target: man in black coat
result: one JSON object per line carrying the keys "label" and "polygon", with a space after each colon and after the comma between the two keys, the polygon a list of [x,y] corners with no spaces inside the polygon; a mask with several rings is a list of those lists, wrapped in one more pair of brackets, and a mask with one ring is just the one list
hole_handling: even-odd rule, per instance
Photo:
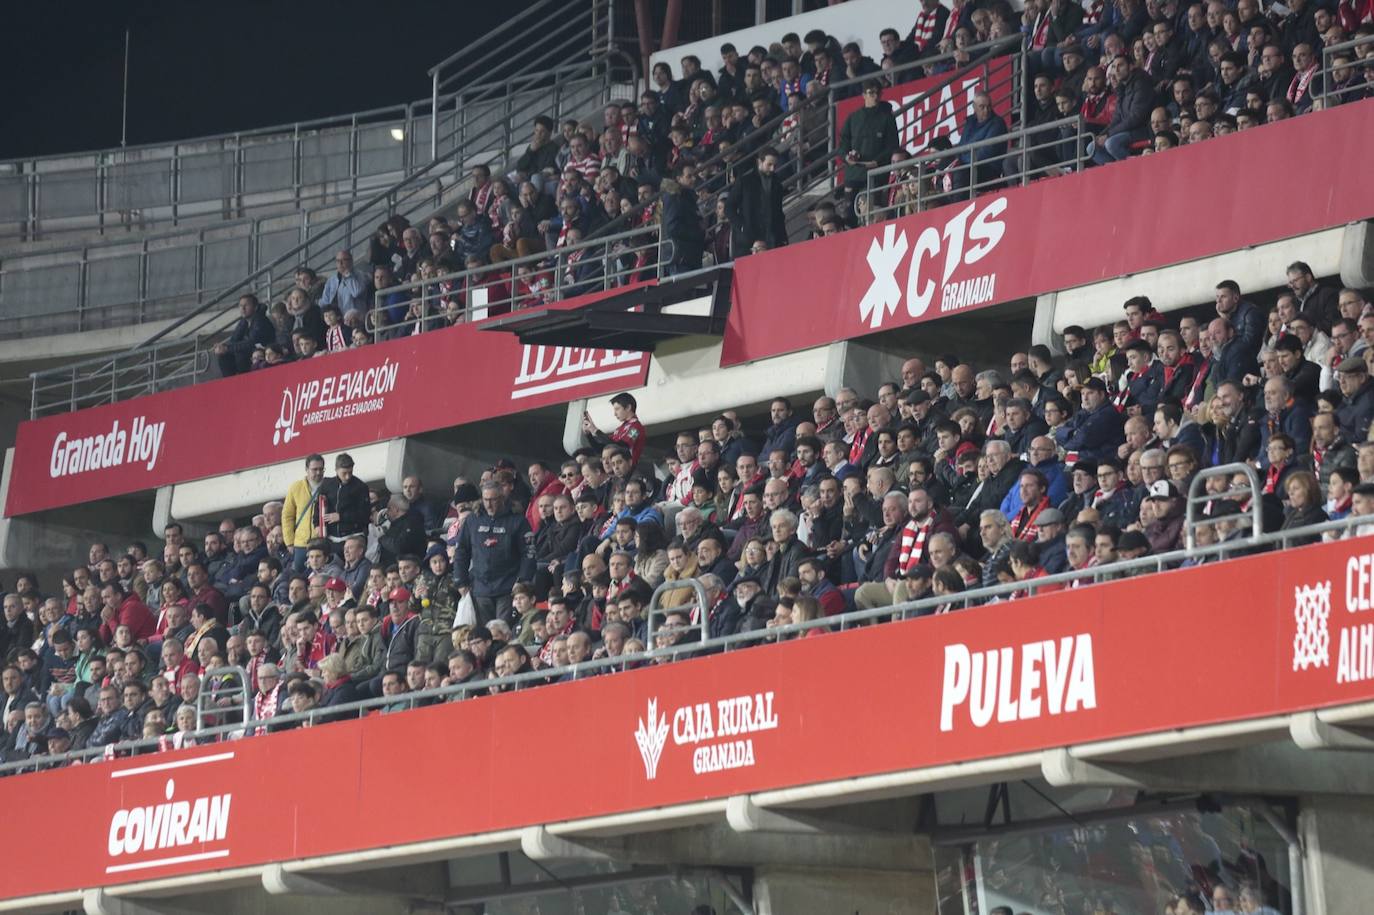
{"label": "man in black coat", "polygon": [[341,453],[336,458],[336,476],[323,480],[320,490],[320,499],[324,510],[323,519],[326,525],[326,533],[334,545],[334,550],[341,554],[343,542],[351,535],[367,535],[370,510],[369,490],[367,485],[353,475],[354,461],[349,453]]}
{"label": "man in black coat", "polygon": [[265,347],[275,342],[275,328],[255,295],[245,293],[239,300],[240,317],[228,339],[216,345],[214,349],[222,376],[228,377],[251,370],[253,352],[258,347]]}
{"label": "man in black coat", "polygon": [[781,157],[777,150],[771,147],[765,147],[758,153],[756,170],[736,182],[729,193],[726,208],[732,227],[733,256],[737,258],[751,253],[755,242],[762,241],[770,250],[787,244],[787,235],[782,203],[785,193],[781,178],[775,173]]}

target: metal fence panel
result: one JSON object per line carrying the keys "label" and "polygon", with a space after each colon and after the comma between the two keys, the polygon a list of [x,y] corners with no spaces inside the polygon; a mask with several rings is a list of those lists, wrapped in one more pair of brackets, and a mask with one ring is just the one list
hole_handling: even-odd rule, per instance
{"label": "metal fence panel", "polygon": [[87,307],[93,309],[138,302],[139,297],[140,253],[134,249],[128,255],[89,261],[87,283]]}
{"label": "metal fence panel", "polygon": [[251,271],[252,267],[249,261],[250,241],[248,237],[223,240],[207,241],[203,250],[204,272],[202,284],[206,290],[218,290],[231,287]]}
{"label": "metal fence panel", "polygon": [[150,251],[148,257],[148,294],[150,299],[160,299],[191,294],[196,291],[195,275],[196,253],[194,246],[185,246]]}
{"label": "metal fence panel", "polygon": [[398,172],[404,168],[405,143],[406,139],[402,133],[399,140],[393,135],[392,130],[404,130],[400,122],[395,124],[360,127],[357,135],[358,163],[357,169],[359,176],[370,176]]}
{"label": "metal fence panel", "polygon": [[78,299],[80,276],[79,262],[7,272],[0,279],[0,316],[8,318],[39,316],[70,309]]}
{"label": "metal fence panel", "polygon": [[350,176],[349,136],[345,133],[329,133],[303,137],[301,141],[301,179],[303,184],[311,184],[347,180]]}
{"label": "metal fence panel", "polygon": [[182,155],[179,176],[179,200],[183,203],[203,202],[230,199],[235,195],[234,178],[234,163],[235,153],[230,149],[210,152]]}
{"label": "metal fence panel", "polygon": [[242,149],[243,165],[243,184],[245,193],[261,193],[294,188],[294,139],[287,138],[248,145]]}
{"label": "metal fence panel", "polygon": [[168,160],[136,161],[113,164],[106,167],[106,210],[119,211],[170,206],[172,202],[171,185],[172,161]]}
{"label": "metal fence panel", "polygon": [[24,176],[0,176],[0,223],[23,224],[29,217],[28,195],[28,178]]}
{"label": "metal fence panel", "polygon": [[94,168],[39,175],[39,211],[44,218],[59,218],[91,215],[97,211],[97,180]]}

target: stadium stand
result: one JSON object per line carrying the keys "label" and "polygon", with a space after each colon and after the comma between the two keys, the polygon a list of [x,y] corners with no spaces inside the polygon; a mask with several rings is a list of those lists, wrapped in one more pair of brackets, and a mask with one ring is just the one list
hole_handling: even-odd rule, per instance
{"label": "stadium stand", "polygon": [[[735,404],[702,422],[661,422],[623,390],[610,398],[614,426],[586,414],[560,438],[524,442],[477,473],[407,474],[398,493],[356,476],[349,451],[305,456],[298,474],[252,517],[236,518],[195,539],[171,521],[162,546],[92,542],[58,584],[20,571],[4,597],[2,776],[30,775],[165,753],[312,738],[360,723],[438,721],[445,708],[513,708],[494,697],[611,689],[664,666],[817,651],[843,638],[897,641],[938,625],[1014,626],[1013,615],[1067,614],[1095,599],[1114,611],[1166,617],[1189,642],[1231,638],[1233,633],[1184,631],[1177,612],[1184,585],[1213,573],[1238,585],[1374,534],[1374,308],[1365,290],[1321,280],[1305,260],[1286,262],[1283,288],[1217,275],[1181,297],[1209,305],[1161,311],[1150,300],[1179,290],[1138,288],[1119,306],[1120,319],[1057,328],[1056,346],[1024,320],[1004,362],[987,340],[927,358],[910,355],[892,377],[795,402],[770,390],[734,390]],[[388,211],[363,256],[346,244],[324,270],[268,283],[272,303],[234,287],[238,313],[195,348],[196,367],[165,387],[228,378],[552,308],[563,300],[687,283],[757,256],[1074,172],[1134,167],[1228,134],[1374,102],[1374,11],[1038,0],[1017,14],[1008,4],[925,0],[914,20],[884,34],[881,61],[821,34],[780,34],[776,48],[722,48],[720,72],[658,63],[638,99],[604,100],[599,122],[532,116],[529,145],[505,142],[504,153],[467,169],[456,201],[436,196],[430,219]],[[1258,816],[1271,854],[1191,845],[1161,828],[1141,886],[1105,879],[1104,835],[1078,839],[1089,864],[979,847],[979,874],[966,865],[972,842],[937,851],[936,905],[902,910],[962,911],[972,881],[992,911],[1305,912],[1300,863],[1275,861],[1286,841],[1280,818]],[[92,395],[39,396],[112,370],[86,364],[35,381],[34,417],[114,402],[163,387],[94,387]],[[945,130],[912,128],[914,114],[970,74],[967,105]],[[753,765],[753,748],[693,755],[697,774]],[[656,704],[634,734],[650,780],[666,737],[654,737]],[[737,707],[736,733],[777,724],[761,698]],[[994,660],[977,659],[962,690],[997,690]],[[1015,721],[1010,673],[999,682],[998,721]],[[1200,814],[1251,801],[1188,796]],[[1327,650],[1291,645],[1294,671]],[[1046,879],[1025,862],[1101,880]],[[890,105],[888,89],[930,80]]]}

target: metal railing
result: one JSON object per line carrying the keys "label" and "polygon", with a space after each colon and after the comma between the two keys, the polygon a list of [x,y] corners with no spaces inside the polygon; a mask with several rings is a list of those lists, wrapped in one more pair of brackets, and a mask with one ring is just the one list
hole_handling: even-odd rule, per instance
{"label": "metal railing", "polygon": [[[658,626],[643,652],[600,658],[562,667],[542,668],[510,676],[478,679],[452,685],[257,719],[215,725],[195,731],[195,744],[238,739],[295,727],[312,726],[379,712],[383,714],[619,672],[797,638],[813,630],[832,632],[1014,600],[1043,589],[1059,590],[1062,585],[1088,586],[1143,574],[1164,572],[1188,563],[1196,565],[1318,539],[1342,539],[1374,535],[1374,516],[1352,516],[1339,520],[1254,536],[1235,536],[1213,544],[960,592],[714,638],[699,638],[710,612],[701,612],[701,626]],[[160,748],[160,739],[152,738],[75,751],[59,756],[40,756],[0,765],[0,776],[43,770],[71,764],[155,752]],[[668,610],[701,610],[696,604]],[[698,603],[707,596],[697,583]],[[681,588],[686,582],[674,581],[670,585]]]}
{"label": "metal railing", "polygon": [[[595,56],[614,46],[608,0],[542,0],[428,71],[442,76],[429,97],[407,103],[331,117],[176,141],[12,160],[0,162],[0,239],[35,240],[66,232],[138,232],[156,225],[179,225],[188,220],[236,219],[259,207],[297,207],[310,202],[341,201],[371,188],[384,187],[439,157],[438,137],[465,111],[459,88],[479,84],[502,84],[528,59],[541,59],[547,43],[577,30],[579,47]],[[557,21],[544,30],[530,30],[527,20],[540,14],[557,13]]]}
{"label": "metal railing", "polygon": [[[783,212],[791,220],[812,200],[834,189],[842,163],[837,156],[836,145],[841,126],[836,106],[845,90],[857,90],[867,79],[880,77],[898,83],[909,70],[914,78],[921,68],[950,67],[936,84],[895,106],[893,113],[900,126],[940,99],[946,91],[976,75],[981,75],[980,87],[993,95],[995,104],[1007,103],[1010,118],[1021,119],[1025,61],[1020,35],[1013,35],[902,65],[878,74],[830,83],[825,93],[805,99],[799,109],[777,113],[741,137],[728,152],[720,152],[698,163],[699,187],[712,194],[721,194],[756,169],[755,155],[761,147],[772,146],[786,158],[779,168],[785,195]],[[639,204],[590,235],[619,231],[640,217],[649,204]],[[1010,79],[989,81],[991,65],[1005,59],[1010,65]],[[971,58],[964,64],[957,62],[964,54]]]}
{"label": "metal railing", "polygon": [[932,152],[868,171],[867,186],[856,199],[856,208],[865,224],[877,223],[1004,188],[1025,185],[1038,178],[1080,171],[1088,160],[1083,119],[1077,115],[970,143],[961,143],[948,150]]}
{"label": "metal railing", "polygon": [[1197,546],[1197,531],[1202,528],[1212,528],[1219,524],[1236,523],[1238,515],[1214,517],[1199,514],[1209,503],[1223,497],[1205,492],[1207,479],[1223,477],[1229,480],[1237,474],[1244,474],[1247,478],[1247,488],[1243,489],[1228,484],[1226,496],[1246,495],[1250,500],[1249,513],[1252,538],[1261,536],[1263,523],[1261,490],[1258,473],[1252,466],[1246,463],[1231,463],[1202,469],[1191,479],[1186,497],[1184,533],[1186,549],[1192,550]]}
{"label": "metal railing", "polygon": [[435,329],[547,304],[561,299],[649,279],[662,279],[672,262],[673,244],[664,238],[657,223],[637,229],[461,271],[430,277],[376,291],[368,326],[379,339],[389,339],[422,330]]}
{"label": "metal railing", "polygon": [[[186,366],[188,354],[208,351],[236,318],[232,307],[241,291],[253,291],[261,299],[271,300],[253,285],[260,275],[235,285],[141,347],[114,356],[89,359],[33,375],[30,414],[35,417],[142,395],[197,380],[191,372],[168,372],[167,362]],[[801,111],[780,112],[740,140],[734,153],[718,153],[701,163],[702,187],[708,192],[719,193],[754,168],[752,156],[742,163],[735,158],[739,149],[755,150],[773,140],[790,121],[812,117],[813,124],[826,123],[826,129],[793,129],[788,135],[794,139],[783,180],[792,209],[816,186],[833,181],[835,173],[836,97],[838,90],[859,86],[861,79],[836,82],[827,93],[808,100]],[[1024,67],[1018,35],[960,50],[974,58],[964,66],[948,71],[933,88],[906,101],[894,114],[901,119],[941,95],[946,88],[986,68],[996,58],[1010,58],[1012,78],[1008,89],[1013,118],[1021,111],[1020,75]],[[293,268],[300,262],[315,263],[330,258],[337,247],[354,247],[356,223],[370,227],[383,218],[380,194],[370,202],[374,219],[362,219],[351,213],[266,268]],[[464,141],[471,130],[483,150],[513,147],[515,140],[508,127],[499,138],[490,130],[479,132],[460,117],[442,140],[452,141],[470,162],[474,157]],[[634,229],[649,204],[635,207],[590,234],[591,240]],[[606,91],[598,99],[611,97],[610,66],[618,51],[594,62],[590,69],[600,73]],[[547,75],[526,62],[514,79],[536,80]],[[554,80],[549,93],[556,108],[560,103],[560,87],[569,84],[567,78]],[[920,62],[926,67],[957,60],[953,52]],[[427,178],[433,163],[397,187],[402,188]],[[277,277],[278,288],[290,288],[289,277]],[[591,26],[599,35],[607,27],[596,19]],[[313,243],[316,250],[309,259],[300,255]],[[366,261],[355,252],[355,262]],[[483,89],[474,102],[491,89]]]}
{"label": "metal railing", "polygon": [[[1319,70],[1314,80],[1313,96],[1322,100],[1323,107],[1330,107],[1374,96],[1374,54],[1361,54],[1374,48],[1374,36],[1363,36],[1322,48]],[[1347,62],[1339,65],[1333,61],[1338,57],[1347,58]]]}
{"label": "metal railing", "polygon": [[346,214],[310,234],[308,238],[237,282],[226,281],[213,296],[138,347],[114,355],[83,360],[31,374],[31,416],[35,417],[144,395],[195,381],[189,372],[170,373],[168,364],[185,366],[188,353],[208,351],[237,321],[235,304],[241,295],[250,293],[269,303],[292,287],[297,265],[318,266],[323,274],[336,250],[352,251],[356,263],[368,263],[366,247],[379,223],[398,213],[413,220],[426,217],[466,194],[469,177],[460,173],[466,164],[500,161],[510,156],[537,115],[561,116],[599,106],[613,94],[610,63],[602,58],[532,74],[519,74],[509,83],[480,90],[474,102],[490,96],[502,99],[501,128],[479,131],[462,121],[441,139],[452,150],[395,186],[351,206]]}

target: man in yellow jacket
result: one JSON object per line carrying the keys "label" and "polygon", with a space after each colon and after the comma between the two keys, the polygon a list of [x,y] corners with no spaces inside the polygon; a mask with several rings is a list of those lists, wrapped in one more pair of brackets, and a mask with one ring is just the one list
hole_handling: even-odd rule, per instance
{"label": "man in yellow jacket", "polygon": [[305,461],[305,477],[291,484],[282,507],[282,528],[284,544],[293,551],[293,564],[297,572],[304,570],[307,545],[311,539],[322,536],[322,504],[320,498],[320,489],[324,479],[325,461],[321,454],[310,454]]}

